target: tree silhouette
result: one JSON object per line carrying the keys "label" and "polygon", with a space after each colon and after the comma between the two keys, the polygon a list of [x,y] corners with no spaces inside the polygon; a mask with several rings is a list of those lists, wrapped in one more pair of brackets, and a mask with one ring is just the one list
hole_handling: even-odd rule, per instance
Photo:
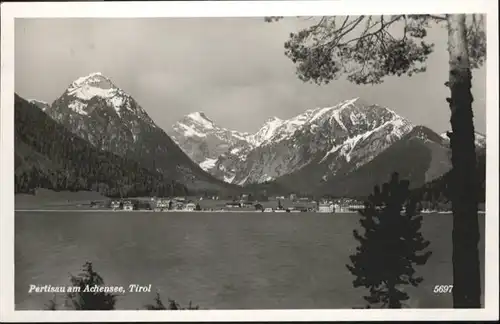
{"label": "tree silhouette", "polygon": [[429,251],[422,253],[430,243],[424,239],[419,231],[421,226],[422,216],[417,216],[415,200],[410,199],[409,181],[399,180],[398,173],[393,173],[390,182],[383,185],[382,190],[376,185],[373,193],[365,203],[365,209],[360,211],[361,217],[360,223],[366,232],[362,236],[357,230],[353,231],[354,238],[361,244],[357,248],[355,254],[350,257],[352,264],[346,264],[349,271],[356,277],[353,283],[354,288],[364,287],[369,289],[369,295],[363,297],[370,305],[377,305],[390,308],[400,308],[404,306],[404,301],[409,299],[408,294],[398,288],[402,285],[410,285],[417,286],[423,281],[422,277],[415,276],[414,265],[424,265],[432,253]]}
{"label": "tree silhouette", "polygon": [[101,276],[96,272],[94,270],[91,262],[86,262],[83,266],[83,271],[77,276],[71,276],[71,282],[74,287],[80,288],[80,292],[68,292],[67,297],[70,302],[72,307],[76,310],[113,310],[116,302],[116,296],[113,294],[102,292],[86,292],[84,291],[87,286],[92,287],[95,285],[99,286],[103,286],[104,282]]}
{"label": "tree silhouette", "polygon": [[149,304],[145,305],[145,308],[148,310],[165,310],[167,309],[162,302],[160,294],[157,292],[154,300],[154,304]]}
{"label": "tree silhouette", "polygon": [[[79,288],[79,292],[66,292],[65,309],[82,310],[115,310],[116,296],[108,293],[94,292],[84,292],[85,287],[92,287],[95,285],[100,286],[104,286],[104,281],[100,275],[94,270],[91,262],[86,262],[83,266],[83,271],[77,276],[71,275],[71,282],[73,287]],[[199,306],[193,306],[191,300],[187,307],[182,307],[174,300],[168,298],[168,306],[165,306],[162,301],[159,293],[157,291],[153,304],[144,305],[144,308],[148,310],[198,310]],[[56,296],[54,293],[54,297],[45,304],[45,310],[59,310],[56,300]]]}
{"label": "tree silhouette", "polygon": [[57,310],[57,299],[55,295],[54,295],[53,299],[49,300],[48,304],[45,304],[46,308],[46,310]]}
{"label": "tree silhouette", "polygon": [[161,298],[160,294],[157,292],[154,300],[154,304],[148,304],[144,307],[148,310],[198,310],[200,306],[193,306],[191,301],[187,307],[181,307],[179,303],[178,304],[175,300],[169,299],[168,300],[168,306],[165,306],[162,301]]}
{"label": "tree silhouette", "polygon": [[[433,44],[424,41],[427,35],[427,29],[433,25],[445,24],[448,32],[449,80],[443,84],[450,89],[451,97],[446,99],[451,111],[451,124],[452,132],[447,132],[451,143],[453,174],[450,178],[451,196],[453,215],[453,300],[455,308],[479,308],[481,295],[478,246],[479,240],[478,201],[474,194],[477,183],[474,171],[476,164],[475,139],[472,106],[473,98],[471,92],[471,69],[476,68],[484,63],[486,54],[486,39],[484,15],[448,14],[444,15],[415,15],[322,17],[309,27],[291,35],[285,46],[285,54],[296,64],[298,77],[303,81],[326,84],[342,75],[346,75],[348,80],[357,84],[379,84],[388,76],[412,75],[426,71],[425,61],[433,50]],[[282,17],[267,17],[266,22],[278,20]]]}

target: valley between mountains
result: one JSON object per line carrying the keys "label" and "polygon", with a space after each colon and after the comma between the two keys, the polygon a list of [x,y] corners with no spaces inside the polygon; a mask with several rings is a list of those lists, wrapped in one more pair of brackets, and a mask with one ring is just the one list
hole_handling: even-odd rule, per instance
{"label": "valley between mountains", "polygon": [[[36,175],[56,173],[66,181],[58,180],[59,186],[79,184],[82,188],[89,188],[97,183],[116,188],[139,181],[152,190],[160,184],[169,190],[183,186],[189,192],[239,192],[259,190],[284,194],[291,192],[310,195],[360,196],[368,194],[374,186],[387,180],[390,173],[397,171],[402,177],[410,180],[413,187],[420,187],[441,177],[451,169],[449,141],[445,134],[439,134],[422,125],[416,125],[388,108],[356,98],[346,100],[332,106],[309,109],[290,119],[270,118],[254,134],[223,128],[202,112],[190,112],[165,131],[151,119],[145,109],[136,100],[101,73],[93,73],[73,81],[51,105],[38,100],[26,100],[16,95],[16,177],[29,178],[36,169]],[[108,174],[103,169],[99,176],[91,179],[77,171],[83,164],[89,171],[101,164],[100,160],[82,159],[77,163],[70,147],[75,142],[103,160],[114,160],[115,172]],[[40,136],[26,137],[27,126],[43,134],[48,124],[58,129],[59,137],[54,137]],[[476,146],[479,152],[485,152],[485,135],[476,134]],[[54,186],[54,177],[46,176],[42,186]],[[59,146],[58,154],[46,148]],[[23,184],[23,188],[42,184]]]}

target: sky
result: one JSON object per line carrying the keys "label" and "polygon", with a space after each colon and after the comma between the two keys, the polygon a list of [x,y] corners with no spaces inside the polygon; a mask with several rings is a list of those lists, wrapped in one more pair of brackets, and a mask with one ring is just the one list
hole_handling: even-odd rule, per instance
{"label": "sky", "polygon": [[[448,76],[447,30],[437,25],[430,30],[427,40],[435,42],[435,50],[427,62],[427,72],[409,77],[388,77],[382,85],[354,85],[343,77],[323,86],[302,82],[296,77],[294,63],[284,55],[284,44],[290,33],[312,23],[304,18],[289,18],[273,23],[265,23],[263,18],[92,18],[79,19],[62,18],[28,19],[15,19],[15,91],[24,98],[42,100],[50,103],[62,95],[72,81],[93,72],[101,72],[134,98],[160,127],[167,129],[186,114],[200,110],[221,126],[239,131],[256,132],[269,117],[289,118],[312,108],[333,106],[343,100],[359,97],[370,103],[385,106],[418,125],[424,125],[438,132],[448,131],[450,112],[445,98],[449,96],[449,89],[443,85]],[[473,71],[473,104],[476,131],[486,133],[486,73],[484,67]]]}

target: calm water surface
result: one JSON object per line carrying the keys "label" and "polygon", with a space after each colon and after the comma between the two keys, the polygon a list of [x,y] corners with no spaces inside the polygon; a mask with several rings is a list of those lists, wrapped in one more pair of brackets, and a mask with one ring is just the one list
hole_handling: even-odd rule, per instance
{"label": "calm water surface", "polygon": [[[108,285],[152,284],[152,293],[128,293],[118,298],[117,309],[142,309],[144,304],[153,302],[155,291],[159,291],[164,299],[172,298],[184,305],[191,301],[205,309],[277,309],[300,308],[349,308],[363,305],[364,290],[352,288],[353,277],[345,266],[358,243],[353,239],[352,230],[359,227],[357,214],[334,214],[192,213],[54,212],[15,212],[15,297],[16,309],[44,309],[44,304],[54,296],[48,293],[28,294],[29,284],[69,285],[69,273],[77,274],[85,261],[90,260]],[[437,295],[432,293],[433,285],[452,284],[451,245],[452,216],[448,214],[424,215],[423,236],[430,241],[433,254],[426,265],[417,268],[418,273],[424,277],[424,282],[417,288],[408,288],[411,307],[431,308],[452,306],[451,294]],[[481,237],[484,238],[484,216],[480,215]],[[482,267],[484,263],[484,240],[480,245]]]}

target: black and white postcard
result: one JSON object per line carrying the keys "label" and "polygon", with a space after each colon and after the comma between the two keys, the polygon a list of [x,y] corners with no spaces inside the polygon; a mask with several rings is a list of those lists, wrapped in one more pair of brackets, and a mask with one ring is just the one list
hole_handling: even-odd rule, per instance
{"label": "black and white postcard", "polygon": [[234,321],[469,320],[498,320],[498,4],[494,1],[266,1],[2,3],[1,56],[1,295],[2,321],[193,321]]}

